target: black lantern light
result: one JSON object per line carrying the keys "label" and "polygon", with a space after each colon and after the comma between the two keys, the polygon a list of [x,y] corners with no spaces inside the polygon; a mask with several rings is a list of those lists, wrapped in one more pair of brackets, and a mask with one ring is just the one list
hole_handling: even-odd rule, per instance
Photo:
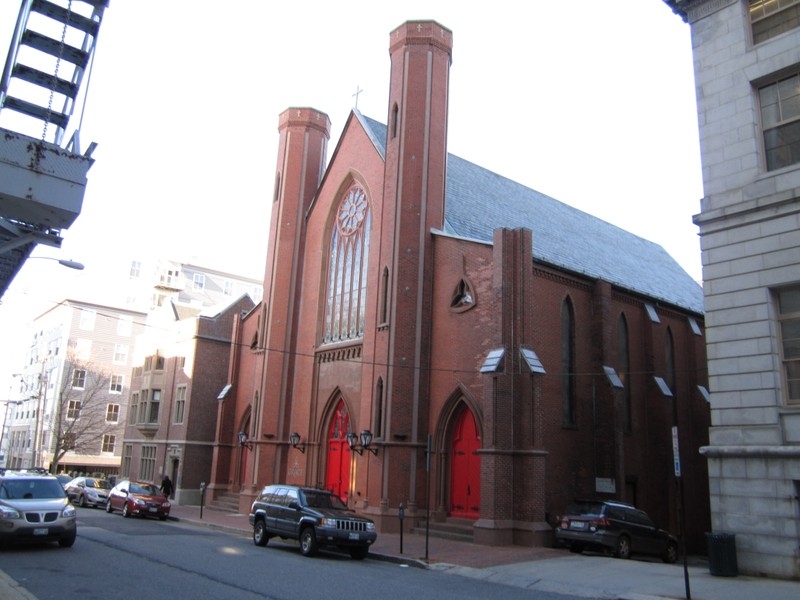
{"label": "black lantern light", "polygon": [[377,455],[377,448],[370,447],[374,435],[368,430],[366,429],[361,432],[359,436],[352,432],[347,433],[346,438],[350,450],[359,454],[362,455],[365,450],[372,453],[373,455]]}

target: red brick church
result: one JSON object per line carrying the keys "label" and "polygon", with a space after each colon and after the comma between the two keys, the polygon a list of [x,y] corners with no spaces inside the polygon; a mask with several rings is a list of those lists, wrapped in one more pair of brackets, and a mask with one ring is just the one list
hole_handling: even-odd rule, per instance
{"label": "red brick church", "polygon": [[244,512],[261,486],[278,481],[332,488],[384,531],[399,530],[398,507],[405,506],[406,524],[455,520],[471,528],[475,542],[492,545],[548,543],[556,515],[575,497],[615,498],[633,502],[676,533],[678,489],[674,475],[672,426],[678,425],[683,482],[692,499],[687,520],[690,542],[709,529],[707,468],[697,449],[707,443],[710,410],[704,395],[706,382],[702,289],[661,247],[446,152],[452,32],[434,21],[409,21],[390,33],[391,79],[386,125],[353,111],[328,162],[330,122],[326,114],[311,108],[289,108],[281,116],[263,301],[236,322],[228,385],[220,395],[210,495],[238,494]]}

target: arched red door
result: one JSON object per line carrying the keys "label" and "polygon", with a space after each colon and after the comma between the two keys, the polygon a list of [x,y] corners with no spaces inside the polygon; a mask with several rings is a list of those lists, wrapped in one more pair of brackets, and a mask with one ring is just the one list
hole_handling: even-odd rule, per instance
{"label": "arched red door", "polygon": [[350,467],[351,461],[350,453],[346,438],[349,424],[349,415],[342,400],[338,402],[329,428],[327,444],[328,448],[325,488],[340,496],[343,500],[347,501],[349,493]]}
{"label": "arched red door", "polygon": [[479,517],[480,509],[480,458],[477,452],[481,446],[476,423],[473,414],[468,408],[464,407],[458,417],[453,434],[451,450],[451,477],[450,514],[455,517],[475,519]]}

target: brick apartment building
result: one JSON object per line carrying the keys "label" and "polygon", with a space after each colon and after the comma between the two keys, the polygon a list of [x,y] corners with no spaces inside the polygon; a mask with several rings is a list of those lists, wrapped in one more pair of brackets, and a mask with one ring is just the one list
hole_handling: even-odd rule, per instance
{"label": "brick apartment building", "polygon": [[231,334],[236,320],[253,308],[253,301],[245,294],[226,303],[209,307],[189,306],[170,303],[152,312],[148,318],[146,330],[137,341],[132,373],[120,472],[123,476],[159,484],[165,475],[169,475],[175,487],[174,498],[182,504],[200,504],[201,484],[208,481],[211,466],[213,443],[216,436],[217,398],[228,379],[229,360],[231,355]]}
{"label": "brick apartment building", "polygon": [[684,486],[693,501],[687,505],[689,545],[700,546],[709,521],[707,470],[697,450],[708,442],[709,410],[707,403],[702,289],[661,247],[446,152],[452,32],[433,21],[409,21],[390,34],[391,74],[386,126],[353,110],[328,164],[326,155],[331,123],[325,114],[310,108],[290,108],[280,115],[278,154],[263,301],[241,320],[234,335],[229,387],[219,403],[218,431],[211,480],[212,496],[238,493],[244,511],[261,486],[274,482],[302,483],[333,489],[385,531],[398,529],[398,509],[404,505],[406,520],[464,523],[476,542],[493,545],[549,543],[555,516],[575,497],[619,498],[635,503],[677,533],[677,488],[674,474],[672,427],[677,424]]}

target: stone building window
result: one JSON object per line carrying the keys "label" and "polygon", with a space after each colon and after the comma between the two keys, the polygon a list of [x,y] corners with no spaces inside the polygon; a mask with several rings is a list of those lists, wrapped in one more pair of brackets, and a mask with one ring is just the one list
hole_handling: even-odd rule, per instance
{"label": "stone building window", "polygon": [[800,404],[800,285],[782,290],[778,292],[778,301],[780,332],[783,368],[786,390],[785,396],[788,404]]}
{"label": "stone building window", "polygon": [[795,73],[776,81],[762,86],[758,90],[767,170],[775,170],[800,162],[800,73]]}
{"label": "stone building window", "polygon": [[749,0],[749,10],[754,44],[758,44],[800,26],[800,0]]}
{"label": "stone building window", "polygon": [[104,434],[102,438],[102,452],[109,453],[113,453],[115,450],[116,440],[116,436],[111,434]]}

